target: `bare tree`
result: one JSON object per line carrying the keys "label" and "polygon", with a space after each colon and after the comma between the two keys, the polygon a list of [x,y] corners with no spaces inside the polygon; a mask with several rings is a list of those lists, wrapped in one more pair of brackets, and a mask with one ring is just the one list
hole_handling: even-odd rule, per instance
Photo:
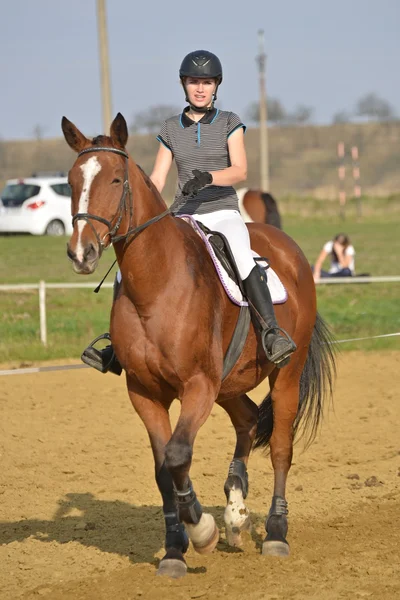
{"label": "bare tree", "polygon": [[[273,98],[268,98],[268,122],[272,123],[279,124],[284,122],[286,118],[286,112],[280,100]],[[247,119],[251,122],[258,124],[260,119],[259,112],[259,106],[258,102],[254,102],[247,107],[246,115]]]}
{"label": "bare tree", "polygon": [[351,117],[350,113],[344,110],[341,110],[334,114],[332,118],[332,123],[335,124],[340,124],[347,123],[351,121]]}
{"label": "bare tree", "polygon": [[139,112],[134,115],[130,129],[132,133],[142,132],[151,133],[158,132],[164,121],[168,118],[179,113],[181,109],[171,105],[156,105],[158,106],[153,106],[145,110]]}
{"label": "bare tree", "polygon": [[297,107],[293,113],[289,114],[287,119],[289,123],[298,124],[303,124],[310,123],[314,112],[314,108],[312,107],[300,104]]}
{"label": "bare tree", "polygon": [[355,113],[360,116],[364,116],[370,119],[377,120],[390,120],[395,118],[395,113],[393,108],[388,101],[380,97],[375,93],[369,93],[358,100]]}

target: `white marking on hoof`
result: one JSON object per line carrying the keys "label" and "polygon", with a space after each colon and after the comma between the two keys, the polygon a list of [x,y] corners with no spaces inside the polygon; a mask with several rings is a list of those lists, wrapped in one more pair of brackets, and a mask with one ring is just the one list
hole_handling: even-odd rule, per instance
{"label": "white marking on hoof", "polygon": [[290,552],[289,546],[287,543],[280,541],[275,541],[271,540],[269,541],[264,541],[262,548],[262,555],[268,555],[272,556],[285,557],[289,556]]}
{"label": "white marking on hoof", "polygon": [[226,537],[227,541],[230,546],[239,547],[243,546],[243,541],[241,537],[241,532],[248,531],[251,529],[251,523],[249,511],[245,505],[241,488],[232,487],[229,493],[229,499],[224,514],[224,519],[226,526]]}
{"label": "white marking on hoof", "polygon": [[185,527],[194,548],[199,553],[209,553],[213,551],[219,539],[219,532],[216,526],[214,518],[210,513],[203,513],[198,524],[193,524],[185,523]]}
{"label": "white marking on hoof", "polygon": [[159,568],[156,573],[157,576],[167,576],[175,579],[180,578],[186,575],[187,571],[187,566],[185,562],[177,559],[165,559],[160,562]]}

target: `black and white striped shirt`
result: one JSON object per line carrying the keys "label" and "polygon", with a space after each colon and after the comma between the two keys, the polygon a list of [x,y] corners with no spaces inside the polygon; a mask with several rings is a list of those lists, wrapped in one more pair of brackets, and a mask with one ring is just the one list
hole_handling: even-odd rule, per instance
{"label": "black and white striped shirt", "polygon": [[173,116],[165,121],[157,138],[161,143],[171,151],[176,162],[178,173],[178,188],[172,207],[173,214],[205,214],[221,210],[238,210],[238,199],[235,190],[232,186],[219,186],[211,185],[204,188],[193,198],[183,197],[181,190],[185,183],[193,177],[193,169],[211,172],[225,169],[231,166],[227,140],[232,133],[239,128],[247,129],[238,116],[234,113],[217,109],[207,112],[197,123],[188,117],[187,113],[189,106],[179,115]]}

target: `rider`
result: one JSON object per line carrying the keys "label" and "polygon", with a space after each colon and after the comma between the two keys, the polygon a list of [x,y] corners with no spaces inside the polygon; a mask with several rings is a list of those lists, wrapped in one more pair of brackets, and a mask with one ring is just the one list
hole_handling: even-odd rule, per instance
{"label": "rider", "polygon": [[[190,52],[183,60],[180,68],[179,75],[188,105],[180,115],[173,116],[165,121],[157,138],[160,144],[151,179],[161,194],[174,157],[177,165],[179,181],[178,188],[171,210],[174,215],[189,214],[213,231],[221,232],[228,240],[240,274],[248,300],[253,308],[260,328],[262,343],[268,359],[279,367],[286,366],[296,346],[289,336],[278,327],[265,274],[255,263],[252,255],[248,230],[239,212],[238,199],[233,185],[246,179],[247,163],[244,141],[245,126],[235,113],[214,108],[218,88],[222,81],[222,66],[217,56],[205,50]],[[82,355],[82,360],[103,372],[110,371],[120,373],[121,368],[110,345],[100,351],[89,345]]]}

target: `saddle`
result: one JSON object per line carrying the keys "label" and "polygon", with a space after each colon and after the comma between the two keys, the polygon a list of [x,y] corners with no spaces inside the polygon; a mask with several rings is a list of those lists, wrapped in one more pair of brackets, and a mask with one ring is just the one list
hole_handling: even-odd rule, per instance
{"label": "saddle", "polygon": [[[190,215],[180,215],[178,216],[189,223],[202,239],[209,254],[213,262],[214,266],[224,290],[231,301],[238,306],[248,306],[239,272],[227,238],[219,232],[212,231],[201,223],[197,221]],[[286,289],[275,271],[270,267],[268,259],[257,254],[256,252],[252,251],[255,263],[267,276],[267,280],[273,304],[280,304],[285,303],[288,297]]]}
{"label": "saddle", "polygon": [[[250,329],[251,315],[240,275],[228,241],[223,234],[211,230],[196,220],[190,215],[178,215],[187,221],[200,236],[204,242],[207,250],[211,257],[215,268],[224,289],[231,301],[240,307],[237,323],[224,359],[222,381],[229,375],[241,355]],[[268,269],[268,283],[272,298],[274,303],[284,303],[287,299],[287,292],[276,273],[270,267],[267,259],[253,252],[253,257],[260,270]]]}

